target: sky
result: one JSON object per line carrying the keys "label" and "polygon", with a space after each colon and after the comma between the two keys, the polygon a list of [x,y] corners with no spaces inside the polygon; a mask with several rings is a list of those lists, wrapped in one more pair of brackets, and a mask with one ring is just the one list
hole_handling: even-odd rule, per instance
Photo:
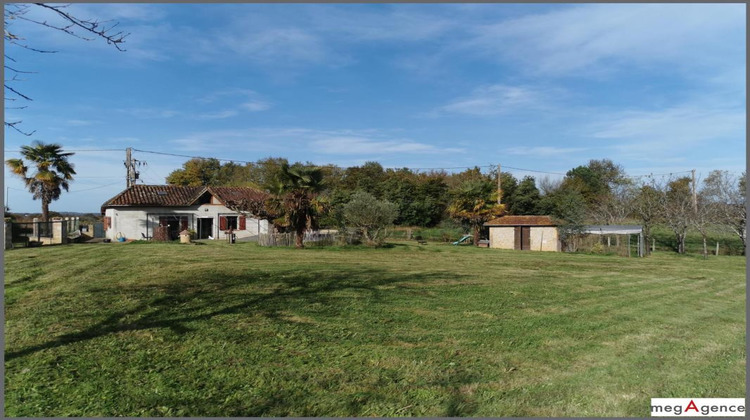
{"label": "sky", "polygon": [[[5,44],[6,64],[30,72],[12,86],[34,100],[5,103],[5,121],[23,121],[18,128],[35,133],[29,137],[5,127],[4,159],[19,157],[19,148],[35,140],[61,144],[72,156],[77,175],[69,191],[51,205],[51,211],[99,212],[102,204],[125,188],[125,148],[132,147],[133,157],[147,164],[139,168],[143,184],[165,184],[165,177],[188,159],[149,152],[249,161],[270,157],[346,167],[376,160],[385,167],[444,168],[457,172],[466,167],[497,165],[518,178],[528,175],[554,178],[592,159],[611,159],[631,175],[678,173],[695,169],[700,179],[716,168],[740,174],[746,167],[746,13],[744,4],[107,4],[73,4],[66,10],[78,17],[119,22],[118,28],[129,33],[122,53],[101,40],[87,41],[28,22],[14,21],[7,27],[33,48],[58,51],[48,55]],[[40,212],[41,205],[6,168],[3,176],[7,203],[12,212]],[[58,22],[50,12],[32,5],[25,16],[39,21]]]}

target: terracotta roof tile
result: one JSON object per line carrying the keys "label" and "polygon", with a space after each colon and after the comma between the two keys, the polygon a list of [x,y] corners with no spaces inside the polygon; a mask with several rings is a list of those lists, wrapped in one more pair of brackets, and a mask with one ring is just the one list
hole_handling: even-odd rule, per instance
{"label": "terracotta roof tile", "polygon": [[222,202],[229,200],[238,200],[242,198],[253,198],[262,197],[266,194],[256,189],[248,187],[216,187],[194,186],[156,185],[134,185],[109,200],[102,205],[102,214],[105,208],[126,206],[149,207],[184,207],[193,205],[204,193],[208,192],[214,195]]}
{"label": "terracotta roof tile", "polygon": [[512,215],[503,216],[484,223],[484,226],[555,226],[557,225],[550,216]]}
{"label": "terracotta roof tile", "polygon": [[208,191],[218,198],[223,203],[230,201],[238,202],[244,199],[247,200],[264,200],[269,195],[262,191],[249,187],[208,187]]}

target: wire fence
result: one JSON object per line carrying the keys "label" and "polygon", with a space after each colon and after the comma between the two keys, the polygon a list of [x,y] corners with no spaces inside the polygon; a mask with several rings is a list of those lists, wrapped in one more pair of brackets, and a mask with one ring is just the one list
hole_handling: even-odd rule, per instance
{"label": "wire fence", "polygon": [[[346,245],[353,245],[360,244],[362,240],[361,234],[355,231],[347,232],[340,232],[336,231],[330,232],[322,232],[314,231],[305,233],[303,239],[304,246],[323,246]],[[258,245],[270,247],[286,247],[295,246],[296,242],[296,233],[290,232],[288,233],[272,233],[264,234],[262,233],[258,235]]]}

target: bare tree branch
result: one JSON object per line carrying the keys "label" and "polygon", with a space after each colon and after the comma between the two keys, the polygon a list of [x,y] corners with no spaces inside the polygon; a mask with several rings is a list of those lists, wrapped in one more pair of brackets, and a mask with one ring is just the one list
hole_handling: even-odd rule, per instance
{"label": "bare tree branch", "polygon": [[[120,44],[124,43],[125,38],[131,34],[120,31],[112,34],[111,31],[120,23],[115,23],[110,26],[102,25],[111,21],[105,21],[101,22],[94,20],[90,20],[80,19],[62,10],[60,10],[68,5],[54,6],[42,3],[35,3],[36,5],[53,11],[71,24],[67,26],[56,26],[43,22],[34,22],[48,27],[59,30],[82,39],[92,40],[81,36],[72,31],[71,28],[78,27],[83,29],[101,38],[105,39],[107,43],[114,46],[120,51],[125,51]],[[31,21],[30,19],[20,17],[23,19]]]}
{"label": "bare tree branch", "polygon": [[36,131],[36,130],[29,132],[25,132],[19,129],[16,125],[20,124],[22,121],[18,120],[20,121],[10,122],[5,122],[5,126],[13,129],[21,134],[25,136],[29,136],[33,135]]}

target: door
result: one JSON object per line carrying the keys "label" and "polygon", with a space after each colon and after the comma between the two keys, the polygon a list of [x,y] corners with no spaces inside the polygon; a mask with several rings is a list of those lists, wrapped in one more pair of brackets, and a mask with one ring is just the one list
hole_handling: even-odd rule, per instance
{"label": "door", "polygon": [[94,224],[93,235],[94,238],[103,238],[105,237],[104,224],[99,222],[95,222]]}
{"label": "door", "polygon": [[516,226],[514,229],[514,250],[530,250],[530,227],[526,226]]}
{"label": "door", "polygon": [[198,224],[197,228],[198,239],[208,239],[212,235],[213,227],[213,218],[198,218]]}
{"label": "door", "polygon": [[521,249],[524,250],[529,250],[531,249],[530,244],[530,227],[526,226],[528,227],[521,227]]}

